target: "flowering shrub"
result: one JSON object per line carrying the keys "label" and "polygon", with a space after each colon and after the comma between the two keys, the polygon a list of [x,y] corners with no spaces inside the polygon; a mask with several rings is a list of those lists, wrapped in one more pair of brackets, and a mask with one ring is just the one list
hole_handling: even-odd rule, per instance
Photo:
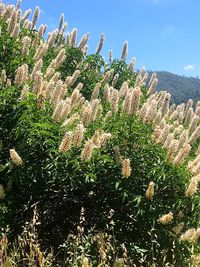
{"label": "flowering shrub", "polygon": [[[194,109],[192,101],[178,106],[170,105],[170,94],[166,92],[155,92],[157,81],[156,74],[152,75],[149,84],[144,85],[148,75],[143,68],[138,74],[134,70],[135,58],[127,66],[125,62],[127,54],[127,41],[123,46],[121,60],[113,60],[110,52],[110,64],[106,63],[100,55],[104,40],[103,33],[94,55],[87,55],[87,46],[88,34],[84,35],[77,46],[77,29],[64,36],[66,25],[62,15],[58,29],[48,34],[47,41],[43,37],[46,30],[45,24],[36,29],[39,9],[35,10],[32,21],[28,20],[28,10],[22,17],[18,2],[17,6],[0,4],[1,21],[0,57],[4,59],[0,66],[1,75],[0,84],[0,136],[1,140],[0,157],[0,225],[3,231],[9,225],[11,240],[20,234],[25,223],[31,219],[33,210],[37,209],[40,224],[36,225],[41,246],[47,250],[53,247],[55,251],[64,243],[67,235],[76,230],[79,223],[80,212],[84,207],[84,234],[90,238],[105,230],[110,212],[114,211],[110,222],[115,240],[114,252],[128,254],[134,265],[139,266],[141,258],[152,265],[175,264],[175,266],[187,266],[190,255],[198,252],[199,228],[199,196],[197,192],[200,179],[199,151],[198,146],[200,133],[199,118],[199,102]],[[105,249],[100,245],[102,256]],[[114,264],[115,258],[108,263]],[[92,248],[88,253],[92,257]],[[101,265],[105,264],[102,257]]]}

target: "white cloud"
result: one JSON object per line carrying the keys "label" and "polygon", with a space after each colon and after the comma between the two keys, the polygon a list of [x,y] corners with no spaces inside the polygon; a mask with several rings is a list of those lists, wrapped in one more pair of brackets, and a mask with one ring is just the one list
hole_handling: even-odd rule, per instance
{"label": "white cloud", "polygon": [[196,67],[194,65],[190,64],[185,66],[184,65],[184,70],[188,71],[191,70],[192,70]]}

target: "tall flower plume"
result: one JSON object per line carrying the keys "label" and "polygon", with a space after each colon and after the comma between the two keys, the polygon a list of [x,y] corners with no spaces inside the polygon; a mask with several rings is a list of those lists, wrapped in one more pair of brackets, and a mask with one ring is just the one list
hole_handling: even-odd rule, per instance
{"label": "tall flower plume", "polygon": [[86,142],[84,147],[81,153],[81,160],[84,161],[89,161],[91,159],[93,150],[94,148],[94,144],[92,140],[91,139]]}
{"label": "tall flower plume", "polygon": [[174,213],[170,212],[167,214],[163,215],[159,218],[158,222],[164,225],[169,224],[173,219],[173,214]]}
{"label": "tall flower plume", "polygon": [[66,133],[61,142],[59,146],[59,152],[65,152],[71,149],[73,140],[73,133],[71,132],[66,132]]}
{"label": "tall flower plume", "polygon": [[121,57],[121,60],[126,61],[127,56],[128,52],[128,43],[126,40],[123,45]]}
{"label": "tall flower plume", "polygon": [[26,56],[27,55],[28,55],[31,42],[31,38],[27,36],[25,36],[22,40],[22,54]]}
{"label": "tall flower plume", "polygon": [[81,122],[82,120],[83,125],[87,126],[91,120],[92,112],[91,106],[89,103],[88,105],[84,107],[81,118]]}
{"label": "tall flower plume", "polygon": [[152,200],[154,195],[154,191],[155,183],[151,181],[148,186],[147,191],[146,189],[146,194],[145,194],[147,199]]}
{"label": "tall flower plume", "polygon": [[36,7],[33,15],[32,24],[32,28],[33,30],[36,26],[38,19],[39,19],[40,11],[39,7]]}
{"label": "tall flower plume", "polygon": [[101,51],[102,50],[105,38],[104,32],[103,34],[102,32],[99,43],[96,49],[95,54],[97,54],[98,55]]}
{"label": "tall flower plume", "polygon": [[86,130],[84,126],[82,125],[84,124],[78,124],[75,130],[74,136],[73,138],[73,142],[74,146],[78,147],[81,146],[82,141],[84,137],[84,134]]}
{"label": "tall flower plume", "polygon": [[5,197],[5,192],[4,187],[1,183],[0,186],[0,200],[4,199]]}
{"label": "tall flower plume", "polygon": [[192,144],[196,142],[196,141],[200,136],[200,126],[198,126],[193,132],[189,139],[189,143]]}
{"label": "tall flower plume", "polygon": [[131,114],[135,114],[138,110],[140,102],[141,95],[141,91],[140,87],[135,87],[132,91],[132,96],[131,101],[130,112]]}
{"label": "tall flower plume", "polygon": [[198,187],[200,179],[199,180],[199,175],[192,177],[188,186],[185,193],[186,197],[190,197],[194,196],[197,192],[198,191]]}
{"label": "tall flower plume", "polygon": [[122,162],[122,176],[127,178],[130,177],[132,169],[131,168],[130,159],[124,159]]}
{"label": "tall flower plume", "polygon": [[191,149],[191,146],[187,143],[185,144],[184,144],[182,148],[178,153],[174,160],[174,164],[177,165],[183,162],[184,160],[188,155]]}
{"label": "tall flower plume", "polygon": [[10,157],[13,163],[17,166],[21,166],[23,164],[23,160],[22,159],[16,151],[15,149],[10,149]]}

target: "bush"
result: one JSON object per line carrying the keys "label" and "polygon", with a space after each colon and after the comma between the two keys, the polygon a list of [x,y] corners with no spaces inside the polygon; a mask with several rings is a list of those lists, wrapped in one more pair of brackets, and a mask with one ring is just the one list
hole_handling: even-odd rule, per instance
{"label": "bush", "polygon": [[[37,209],[40,223],[37,227],[39,242],[44,250],[54,248],[55,252],[61,251],[59,246],[63,244],[70,233],[76,230],[79,223],[81,211],[84,207],[84,237],[89,244],[88,254],[94,259],[94,266],[98,264],[93,248],[92,239],[101,231],[104,236],[106,225],[115,226],[107,229],[108,234],[113,233],[115,257],[120,253],[124,253],[126,248],[132,263],[139,267],[141,259],[153,264],[156,258],[158,267],[165,263],[188,267],[188,259],[191,255],[191,245],[180,241],[180,234],[191,228],[197,229],[199,225],[199,195],[195,194],[197,188],[187,194],[188,184],[191,180],[198,185],[187,163],[195,160],[198,140],[196,139],[190,154],[185,152],[185,146],[190,147],[190,139],[195,129],[190,134],[189,139],[180,144],[181,136],[177,129],[181,124],[181,120],[172,116],[173,111],[168,105],[169,96],[164,92],[152,94],[156,77],[152,78],[149,89],[144,86],[144,72],[136,73],[131,71],[124,60],[114,60],[110,65],[106,64],[101,56],[97,54],[85,56],[82,47],[73,47],[68,39],[67,45],[58,41],[58,36],[50,46],[49,39],[44,43],[50,47],[41,54],[39,42],[34,48],[33,45],[37,31],[23,28],[16,36],[10,37],[9,27],[2,17],[1,21],[3,37],[0,44],[4,62],[1,68],[2,73],[0,95],[0,133],[2,146],[0,152],[0,181],[1,187],[0,212],[1,220],[0,227],[5,230],[8,224],[10,229],[9,239],[14,240],[22,231],[23,227],[32,217],[33,210]],[[20,53],[23,47],[23,37],[28,34],[33,42],[26,57]],[[181,128],[190,129],[190,124],[185,123]],[[184,118],[188,118],[188,109],[184,109]],[[169,133],[173,134],[172,141],[166,139]],[[24,75],[26,71],[24,64],[28,65],[28,74]],[[108,264],[113,264],[116,258],[112,258]],[[184,228],[177,232],[177,225]],[[37,66],[39,59],[42,60],[41,66]],[[197,245],[193,254],[198,252]],[[5,49],[4,42],[9,42]],[[177,159],[181,152],[182,158]],[[15,9],[9,16],[13,16]],[[123,243],[124,250],[120,249]]]}

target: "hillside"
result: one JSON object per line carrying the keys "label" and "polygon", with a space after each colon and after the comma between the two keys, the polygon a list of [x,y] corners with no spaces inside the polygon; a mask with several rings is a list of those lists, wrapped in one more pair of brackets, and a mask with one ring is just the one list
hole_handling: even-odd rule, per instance
{"label": "hillside", "polygon": [[[183,103],[181,102],[186,102],[191,98],[196,102],[200,97],[200,79],[192,77],[186,77],[177,75],[169,72],[163,71],[158,71],[157,73],[156,71],[158,78],[158,84],[157,88],[160,92],[160,90],[165,90],[171,93],[172,97],[172,101],[173,101],[178,104]],[[153,72],[149,72],[149,78]]]}

